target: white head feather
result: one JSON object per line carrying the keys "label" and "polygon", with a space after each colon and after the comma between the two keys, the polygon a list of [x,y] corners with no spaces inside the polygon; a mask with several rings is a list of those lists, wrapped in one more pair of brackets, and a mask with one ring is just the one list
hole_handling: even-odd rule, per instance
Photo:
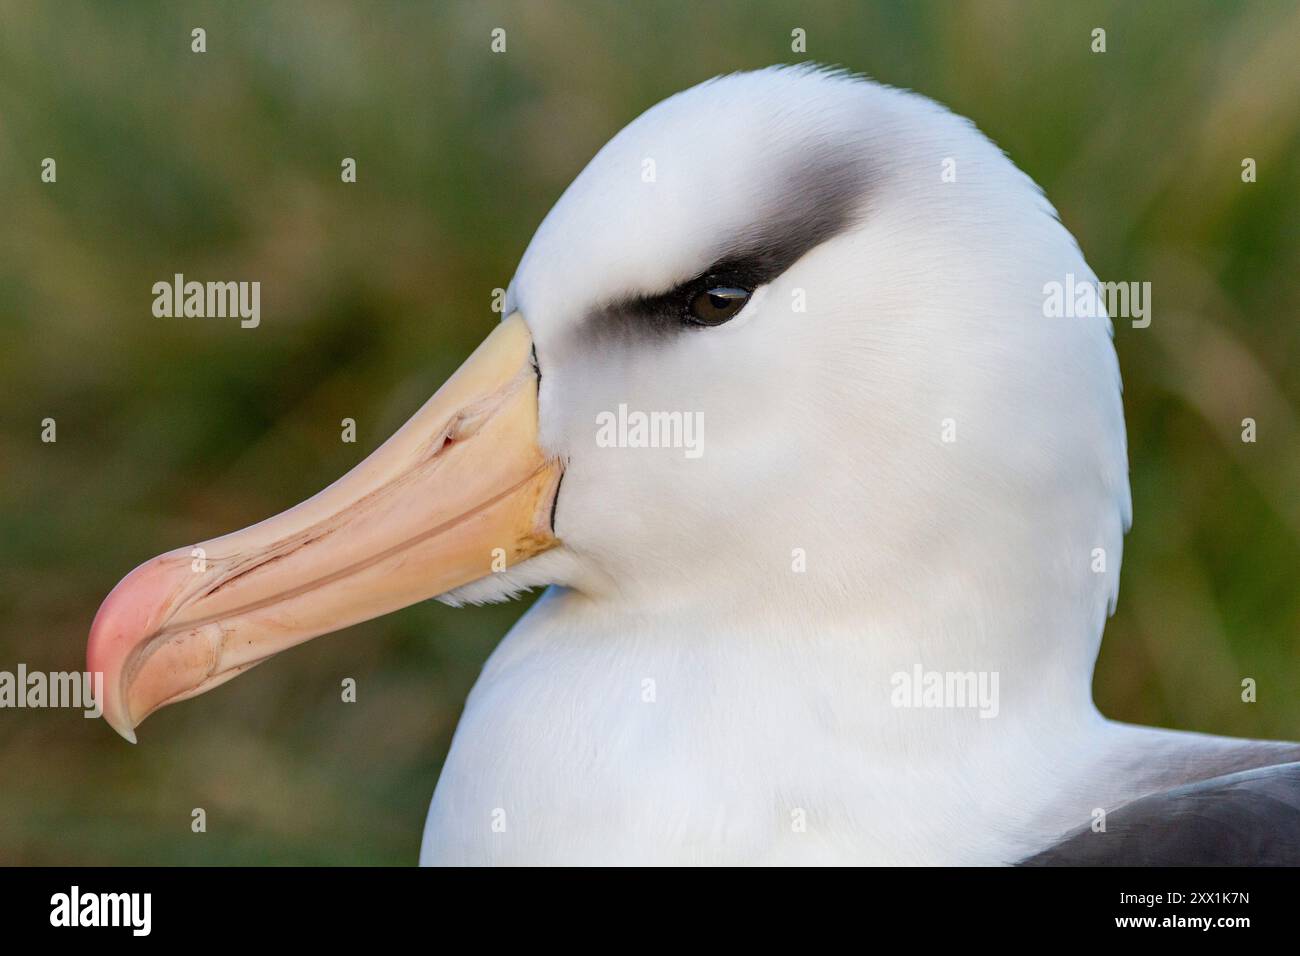
{"label": "white head feather", "polygon": [[[1104,620],[1117,595],[1122,536],[1131,518],[1118,368],[1107,318],[1045,318],[1044,283],[1095,278],[1041,191],[969,122],[922,97],[841,73],[780,67],[715,79],[661,102],[616,135],[577,178],[540,226],[510,287],[507,312],[521,310],[537,344],[542,442],[567,463],[555,520],[564,547],[447,596],[452,602],[495,600],[521,588],[555,583],[567,589],[539,603],[498,650],[474,694],[457,739],[536,738],[531,719],[575,737],[617,727],[625,761],[695,732],[715,774],[753,776],[770,760],[765,786],[875,792],[886,773],[896,800],[936,799],[923,784],[951,785],[958,752],[1000,774],[990,732],[1045,740],[1096,721],[1089,686]],[[850,222],[757,290],[741,314],[724,325],[643,335],[617,305],[664,292],[708,269],[716,255],[776,216],[781,230],[800,201],[811,218],[827,194],[803,182],[833,169],[861,183]],[[1000,671],[1002,722],[891,710],[889,675],[917,664],[940,670]],[[703,453],[597,447],[597,414],[618,408],[703,413]],[[452,751],[425,838],[454,857],[451,819],[510,784],[459,765]],[[653,719],[624,712],[630,691],[608,685],[645,676],[676,686]],[[521,742],[511,772],[534,783],[577,773],[548,751],[533,765]],[[669,772],[633,803],[691,793],[701,782]],[[925,834],[910,834],[911,858],[862,825],[879,858],[924,859]],[[742,720],[771,748],[738,755],[724,730]],[[828,780],[826,763],[845,759],[830,738],[871,759]],[[848,817],[889,806],[865,798]],[[601,790],[596,767],[583,765],[592,794]],[[1094,573],[1094,548],[1105,550],[1105,573]],[[792,570],[795,548],[806,556],[806,573]]]}
{"label": "white head feather", "polygon": [[[1119,376],[1107,318],[1045,318],[1044,283],[1094,278],[1075,243],[1037,187],[968,122],[924,98],[836,72],[775,68],[711,80],[656,105],[612,139],[577,178],[540,226],[509,289],[507,311],[521,310],[534,334],[542,377],[540,407],[543,443],[568,464],[555,520],[566,549],[517,568],[514,587],[556,583],[623,602],[747,604],[895,618],[910,604],[929,622],[951,599],[970,624],[1028,612],[1035,601],[1068,607],[1093,655],[1107,605],[1116,599],[1122,535],[1131,516]],[[720,327],[641,337],[600,308],[670,288],[706,270],[717,252],[789,197],[802,198],[799,174],[817,175],[813,155],[841,152],[866,160],[858,222],[808,252],[757,294],[737,318]],[[598,448],[596,416],[623,403],[633,410],[700,412],[705,430],[701,457],[689,460],[679,450]],[[498,576],[473,587],[472,597],[488,600],[503,581]],[[791,550],[806,552],[808,574],[791,573]],[[1106,549],[1106,573],[1092,572],[1094,547]],[[957,180],[940,175],[951,158]]]}

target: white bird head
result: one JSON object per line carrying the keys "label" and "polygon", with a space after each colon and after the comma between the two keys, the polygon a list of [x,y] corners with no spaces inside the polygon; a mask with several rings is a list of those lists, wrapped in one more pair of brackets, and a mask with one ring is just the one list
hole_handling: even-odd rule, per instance
{"label": "white bird head", "polygon": [[1065,691],[1084,694],[1108,604],[1113,604],[1129,503],[1119,376],[1107,318],[1045,318],[1045,283],[1094,279],[1077,246],[1037,187],[968,122],[925,98],[847,75],[807,68],[777,68],[715,79],[661,102],[615,136],[569,187],[537,231],[506,294],[507,320],[463,370],[382,449],[316,498],[260,525],[205,544],[202,572],[186,547],[137,568],[106,600],[91,635],[91,668],[106,671],[110,720],[126,733],[157,706],[203,691],[293,643],[437,594],[451,602],[496,600],[527,587],[558,584],[639,612],[707,608],[716,616],[860,623],[865,641],[985,652],[985,660],[1039,658],[1054,673],[1082,673]]}
{"label": "white bird head", "polygon": [[[1045,282],[1093,278],[1076,245],[1036,186],[968,122],[922,97],[845,75],[804,68],[780,68],[716,79],[663,101],[615,136],[576,179],[539,228],[509,289],[506,312],[520,311],[532,331],[541,372],[539,411],[542,447],[567,464],[554,524],[563,547],[456,594],[482,600],[516,585],[559,583],[649,604],[689,600],[752,602],[761,591],[795,608],[810,603],[860,613],[866,604],[934,594],[949,572],[1002,583],[989,594],[1009,600],[1051,565],[1077,583],[1077,597],[1098,616],[1116,590],[1121,536],[1130,509],[1118,370],[1106,318],[1050,319],[1043,316]],[[602,447],[599,425],[638,413],[669,413],[660,431],[702,422],[697,449]],[[737,289],[750,294],[733,318],[699,325],[691,304],[710,289]],[[1093,547],[1108,551],[1107,572],[1091,572]]]}

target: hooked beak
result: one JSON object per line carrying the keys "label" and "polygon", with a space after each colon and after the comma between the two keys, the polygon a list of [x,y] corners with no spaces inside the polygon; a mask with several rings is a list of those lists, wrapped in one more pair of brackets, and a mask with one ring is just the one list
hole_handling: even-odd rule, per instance
{"label": "hooked beak", "polygon": [[127,575],[104,600],[92,625],[87,650],[88,670],[103,673],[103,715],[122,736],[134,743],[134,728],[159,707],[203,693],[290,646],[446,592],[557,545],[550,520],[562,469],[538,447],[537,379],[530,332],[517,312],[494,330],[465,363],[404,426],[355,468],[307,501],[249,528],[151,559]]}

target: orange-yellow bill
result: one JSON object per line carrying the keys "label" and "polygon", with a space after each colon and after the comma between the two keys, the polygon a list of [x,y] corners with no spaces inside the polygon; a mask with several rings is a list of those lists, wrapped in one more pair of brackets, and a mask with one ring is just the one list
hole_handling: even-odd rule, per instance
{"label": "orange-yellow bill", "polygon": [[315,637],[449,591],[556,545],[550,522],[562,468],[538,446],[537,380],[530,332],[518,314],[499,325],[442,388],[389,440],[347,474],[307,501],[247,529],[155,557],[128,574],[105,599],[92,625],[87,652],[89,671],[104,673],[103,715],[120,734],[134,742],[134,728],[156,709],[211,689],[280,651]]}

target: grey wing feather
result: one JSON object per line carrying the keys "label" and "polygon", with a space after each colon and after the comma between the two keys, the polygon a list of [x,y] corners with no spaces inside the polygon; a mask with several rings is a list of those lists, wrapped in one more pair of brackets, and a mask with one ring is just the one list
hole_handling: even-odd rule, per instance
{"label": "grey wing feather", "polygon": [[1300,865],[1300,761],[1257,768],[1211,778],[1142,797],[1108,812],[1103,833],[1084,825],[1052,846],[1019,862],[1023,866],[1137,866]]}

